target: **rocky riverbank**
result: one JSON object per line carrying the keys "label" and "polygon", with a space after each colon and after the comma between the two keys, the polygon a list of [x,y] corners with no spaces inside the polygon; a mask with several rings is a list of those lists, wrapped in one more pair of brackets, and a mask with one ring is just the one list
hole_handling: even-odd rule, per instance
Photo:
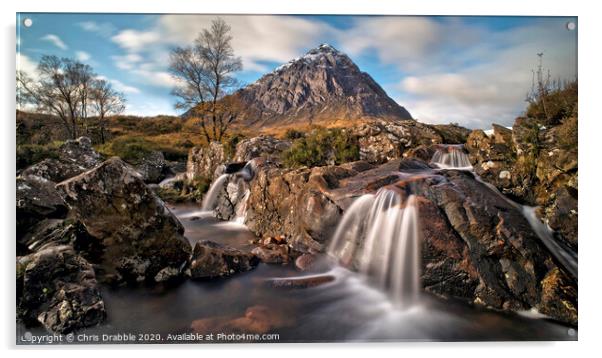
{"label": "rocky riverbank", "polygon": [[[171,170],[158,154],[136,168],[115,157],[106,159],[94,151],[87,137],[67,142],[60,148],[58,159],[48,159],[23,170],[17,178],[17,282],[18,318],[27,325],[41,324],[47,331],[65,333],[102,323],[108,316],[99,285],[116,287],[165,285],[188,279],[211,280],[254,269],[260,262],[279,265],[295,263],[299,270],[319,267],[337,227],[350,206],[362,195],[375,193],[382,188],[393,190],[402,198],[413,194],[420,218],[421,256],[420,283],[425,290],[439,296],[499,310],[521,311],[534,309],[561,322],[577,326],[577,277],[546,247],[533,224],[527,219],[521,205],[538,206],[537,213],[555,233],[554,239],[569,249],[577,250],[577,176],[576,149],[558,139],[572,124],[569,120],[553,126],[535,128],[528,120],[519,119],[512,130],[495,125],[492,135],[455,126],[427,126],[414,121],[388,122],[378,121],[348,130],[358,139],[359,161],[312,167],[289,167],[281,160],[295,140],[261,136],[242,140],[232,151],[217,143],[190,151],[186,172],[155,185]],[[244,249],[204,240],[192,242],[185,237],[184,227],[160,197],[162,187],[183,190],[205,178],[212,178],[214,195],[211,209],[218,219],[242,222],[255,236]],[[459,151],[475,170],[442,169],[432,158]],[[534,136],[538,138],[536,147],[522,145]],[[355,262],[341,263],[354,271]]]}

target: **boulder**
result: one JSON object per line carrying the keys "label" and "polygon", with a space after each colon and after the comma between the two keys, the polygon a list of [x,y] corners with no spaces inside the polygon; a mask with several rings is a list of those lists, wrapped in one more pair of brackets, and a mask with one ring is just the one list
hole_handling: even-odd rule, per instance
{"label": "boulder", "polygon": [[201,334],[207,334],[215,332],[251,334],[262,334],[286,327],[290,327],[294,325],[293,315],[292,315],[281,307],[268,306],[262,305],[256,305],[247,308],[243,316],[237,317],[231,317],[225,316],[204,318],[193,321],[191,327],[193,332]]}
{"label": "boulder", "polygon": [[577,250],[578,195],[577,118],[567,118],[557,125],[544,125],[534,118],[518,117],[515,122],[512,130],[498,125],[493,125],[493,133],[489,138],[483,131],[477,130],[470,134],[465,146],[476,173],[484,180],[492,184],[515,201],[532,206],[540,206],[539,215],[551,228],[561,235],[561,240],[565,241],[573,250]]}
{"label": "boulder", "polygon": [[257,265],[259,261],[255,255],[209,241],[200,241],[195,244],[190,261],[188,272],[189,276],[194,279],[204,279],[230,276],[235,273],[248,271],[252,269]]}
{"label": "boulder", "polygon": [[57,183],[80,174],[81,173],[94,167],[102,162],[102,156],[93,149],[90,138],[85,137],[81,137],[76,140],[68,140],[59,147],[57,159],[49,158],[43,160],[25,169],[20,175],[27,176],[31,175],[38,176]]}
{"label": "boulder", "polygon": [[29,250],[35,252],[52,246],[67,245],[73,247],[76,252],[91,262],[98,262],[102,252],[102,248],[100,240],[90,235],[85,226],[79,221],[71,219],[45,219],[37,224],[18,242]]}
{"label": "boulder", "polygon": [[93,149],[91,140],[87,137],[81,137],[75,140],[68,140],[59,148],[59,161],[66,163],[73,163],[84,168],[89,169],[101,163],[103,159],[101,155]]}
{"label": "boulder", "polygon": [[274,159],[278,159],[281,153],[290,148],[292,142],[284,140],[279,140],[271,136],[265,136],[261,135],[261,136],[243,140],[236,145],[236,149],[233,160],[239,162],[246,162],[259,157]]}
{"label": "boulder", "polygon": [[291,259],[289,253],[289,247],[285,244],[278,245],[270,244],[271,245],[260,246],[253,249],[252,252],[261,262],[273,264],[283,264],[288,263]]}
{"label": "boulder", "polygon": [[64,334],[80,329],[97,325],[103,322],[106,316],[104,303],[98,289],[95,274],[92,266],[69,246],[51,246],[29,255],[17,258],[17,316],[27,325],[42,324],[49,332]]}
{"label": "boulder", "polygon": [[186,174],[188,180],[191,181],[204,178],[213,178],[217,168],[225,163],[228,159],[223,144],[216,142],[211,142],[208,146],[200,147],[193,147],[190,151],[188,155]]}
{"label": "boulder", "polygon": [[115,156],[91,170],[57,185],[57,188],[70,208],[73,216],[84,224],[91,235],[99,239],[103,248],[101,264],[104,273],[116,278],[128,281],[152,281],[159,271],[167,267],[180,268],[187,260],[191,251],[189,243],[182,235],[183,227],[162,201],[146,185],[138,173],[130,166]]}
{"label": "boulder", "polygon": [[66,162],[51,158],[47,158],[25,169],[21,174],[23,176],[27,176],[32,175],[45,178],[46,179],[57,183],[81,173],[88,169],[73,162]]}
{"label": "boulder", "polygon": [[[436,293],[451,296],[498,309],[521,310],[534,308],[548,311],[555,318],[574,325],[575,320],[566,318],[575,316],[577,309],[576,282],[560,267],[530,226],[520,208],[474,178],[473,174],[460,171],[447,171],[437,175],[425,176],[401,181],[395,184],[398,190],[423,196],[419,201],[421,222],[426,223],[422,226],[423,240],[423,282],[426,288]],[[549,294],[560,289],[563,295]],[[553,279],[545,279],[551,275],[558,276]]]}
{"label": "boulder", "polygon": [[16,207],[17,229],[17,240],[23,236],[32,226],[46,218],[62,218],[66,216],[68,210],[65,203],[55,188],[55,183],[41,177],[33,175],[16,177]]}
{"label": "boulder", "polygon": [[166,178],[171,172],[170,168],[167,164],[165,160],[162,152],[158,151],[153,151],[143,157],[140,162],[136,167],[137,170],[141,175],[145,183],[152,183],[156,184],[160,182]]}
{"label": "boulder", "polygon": [[411,120],[407,120],[391,122],[382,120],[375,120],[367,123],[352,130],[352,134],[356,135],[359,139],[360,153],[360,159],[372,163],[382,163],[393,159],[400,158],[406,149],[412,148],[421,145],[427,145],[439,143],[443,143],[443,137],[431,126]]}

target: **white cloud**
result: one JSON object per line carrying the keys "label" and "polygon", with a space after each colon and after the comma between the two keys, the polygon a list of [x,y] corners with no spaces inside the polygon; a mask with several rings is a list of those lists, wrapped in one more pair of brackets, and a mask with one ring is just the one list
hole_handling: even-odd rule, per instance
{"label": "white cloud", "polygon": [[[232,27],[233,45],[236,55],[241,56],[244,70],[261,71],[268,70],[261,61],[286,62],[320,43],[320,38],[325,32],[334,31],[331,27],[322,22],[308,20],[290,16],[223,16],[224,20]],[[141,55],[164,68],[168,58],[169,48],[175,45],[190,45],[202,30],[209,27],[211,23],[216,17],[212,15],[164,15],[159,17],[154,27],[147,31],[123,30],[111,39],[126,51],[126,56]],[[122,55],[116,63],[119,68],[130,69],[134,67],[132,62],[141,62],[128,60]]]}
{"label": "white cloud", "polygon": [[84,51],[77,51],[75,52],[76,56],[76,59],[82,62],[85,62],[91,59],[91,55],[88,53]]}
{"label": "white cloud", "polygon": [[151,31],[141,31],[128,29],[120,32],[116,35],[112,37],[113,42],[117,43],[120,46],[128,51],[137,52],[143,50],[147,46],[152,45],[156,45],[162,41],[161,36],[159,33]]}
{"label": "white cloud", "polygon": [[18,52],[17,51],[16,58],[16,69],[19,71],[23,71],[29,75],[30,77],[35,78],[37,77],[37,63],[36,63],[28,57]]}
{"label": "white cloud", "polygon": [[[568,80],[576,76],[576,36],[564,29],[564,19],[535,19],[528,25],[492,30],[460,18],[392,17],[352,17],[349,28],[341,30],[320,21],[290,16],[222,16],[232,28],[233,46],[236,54],[242,57],[244,70],[263,72],[269,70],[264,62],[286,62],[327,39],[333,39],[339,48],[356,60],[362,56],[376,56],[375,68],[383,64],[395,68],[386,80],[397,83],[396,87],[388,84],[391,94],[419,120],[434,123],[458,122],[468,127],[487,127],[493,122],[508,125],[525,108],[524,97],[531,84],[531,69],[536,66],[536,53],[545,51],[544,61],[555,76]],[[191,44],[202,29],[208,28],[215,15],[162,15],[144,31],[128,29],[115,34],[111,39],[122,48],[123,54],[113,57],[115,66],[136,75],[139,80],[155,86],[170,88],[176,82],[166,71],[171,46]]]}
{"label": "white cloud", "polygon": [[109,37],[117,30],[113,24],[106,22],[102,23],[98,23],[93,21],[87,21],[83,22],[77,23],[78,26],[85,31],[96,33],[104,37]]}
{"label": "white cloud", "polygon": [[61,38],[56,35],[52,34],[47,34],[40,39],[51,43],[57,47],[63,50],[67,50],[68,46],[63,42]]}
{"label": "white cloud", "polygon": [[503,31],[481,33],[482,38],[469,46],[461,46],[465,51],[456,50],[458,61],[462,66],[455,66],[439,59],[450,55],[450,49],[444,49],[437,53],[430,54],[430,60],[425,60],[426,65],[434,58],[441,63],[429,71],[427,67],[401,80],[397,89],[405,95],[399,97],[397,101],[409,109],[414,117],[426,122],[439,123],[453,121],[469,127],[489,128],[492,123],[511,125],[516,117],[526,108],[525,97],[531,86],[532,75],[531,70],[537,66],[537,52],[544,52],[544,67],[549,68],[553,77],[565,80],[576,79],[576,37],[564,29],[562,20],[558,20],[519,27]]}
{"label": "white cloud", "polygon": [[142,92],[137,88],[132,86],[130,86],[120,81],[115,79],[111,79],[101,75],[100,75],[96,77],[96,78],[108,81],[116,90],[124,93],[133,94],[137,94]]}

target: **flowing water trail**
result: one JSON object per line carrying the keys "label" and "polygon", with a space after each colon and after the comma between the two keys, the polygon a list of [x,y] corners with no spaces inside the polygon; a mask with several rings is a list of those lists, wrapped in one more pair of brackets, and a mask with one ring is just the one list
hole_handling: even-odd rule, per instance
{"label": "flowing water trail", "polygon": [[212,183],[202,202],[202,209],[205,211],[209,211],[214,210],[217,205],[217,199],[220,192],[225,186],[226,182],[230,178],[230,174],[222,174]]}
{"label": "flowing water trail", "polygon": [[416,304],[420,289],[420,249],[419,220],[415,197],[411,195],[404,200],[398,192],[383,187],[374,195],[369,194],[359,197],[344,215],[336,231],[328,251],[329,255],[337,259],[341,265],[357,265],[360,271],[376,286],[385,292],[388,292],[396,306],[406,308]]}

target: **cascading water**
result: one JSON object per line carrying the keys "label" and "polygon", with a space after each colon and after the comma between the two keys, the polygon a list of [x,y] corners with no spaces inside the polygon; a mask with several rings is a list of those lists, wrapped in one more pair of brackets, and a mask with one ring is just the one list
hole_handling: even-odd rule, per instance
{"label": "cascading water", "polygon": [[390,293],[395,303],[400,307],[407,307],[416,304],[420,288],[420,250],[419,221],[415,195],[411,195],[404,201],[399,193],[391,189],[383,188],[374,195],[368,194],[357,199],[347,211],[337,229],[328,251],[330,255],[336,258],[343,266],[355,266],[380,288]]}
{"label": "cascading water", "polygon": [[231,175],[229,174],[222,174],[212,183],[202,202],[202,210],[206,211],[210,211],[214,209],[217,205],[217,201],[219,194],[224,188],[227,181]]}
{"label": "cascading water", "polygon": [[441,169],[460,169],[469,170],[473,168],[469,160],[468,156],[464,151],[461,145],[448,145],[446,146],[440,146],[434,154],[431,160],[431,163],[434,164]]}

